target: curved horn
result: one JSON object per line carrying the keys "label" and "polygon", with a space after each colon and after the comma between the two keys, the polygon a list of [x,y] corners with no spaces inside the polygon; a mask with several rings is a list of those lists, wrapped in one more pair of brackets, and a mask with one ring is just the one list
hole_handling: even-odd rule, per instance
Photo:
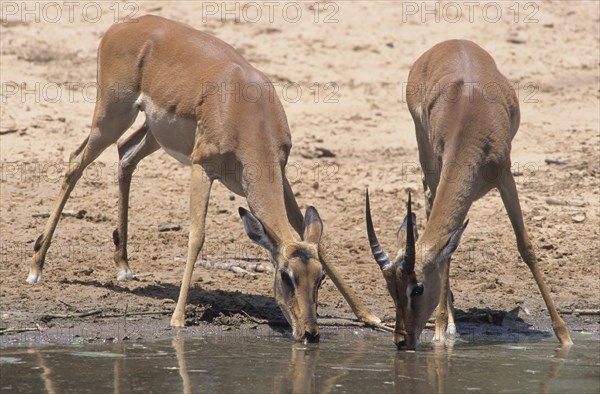
{"label": "curved horn", "polygon": [[368,188],[366,191],[366,221],[368,237],[372,253],[377,263],[382,270],[390,267],[392,263],[388,256],[385,252],[381,247],[378,241],[374,230],[371,216],[369,199]]}
{"label": "curved horn", "polygon": [[407,236],[406,243],[404,260],[401,268],[403,273],[408,275],[413,273],[415,264],[416,257],[415,248],[415,242],[413,228],[413,224],[411,206],[411,194],[409,190],[408,202],[407,225],[407,230],[406,232]]}

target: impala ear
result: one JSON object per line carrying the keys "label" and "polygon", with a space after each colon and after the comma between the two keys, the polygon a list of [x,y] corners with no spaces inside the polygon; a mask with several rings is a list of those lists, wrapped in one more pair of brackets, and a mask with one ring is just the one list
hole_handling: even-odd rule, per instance
{"label": "impala ear", "polygon": [[468,224],[469,220],[467,219],[462,226],[455,230],[451,235],[448,240],[446,244],[441,250],[436,257],[436,260],[442,261],[451,256],[457,248],[461,239],[462,235]]}
{"label": "impala ear", "polygon": [[239,209],[239,213],[243,223],[245,231],[251,240],[257,244],[268,250],[273,254],[277,247],[279,241],[275,236],[271,235],[267,229],[257,217],[249,211],[241,207]]}
{"label": "impala ear", "polygon": [[323,224],[321,219],[317,211],[313,206],[308,206],[306,211],[304,219],[304,235],[303,237],[304,241],[314,244],[319,244],[322,235],[323,229]]}
{"label": "impala ear", "polygon": [[[396,233],[397,238],[399,243],[402,245],[405,243],[406,239],[406,233],[408,225],[408,215],[406,215],[402,223],[399,227]],[[411,211],[413,232],[415,241],[418,240],[418,233],[416,221],[417,221],[416,216],[414,212],[412,212]]]}

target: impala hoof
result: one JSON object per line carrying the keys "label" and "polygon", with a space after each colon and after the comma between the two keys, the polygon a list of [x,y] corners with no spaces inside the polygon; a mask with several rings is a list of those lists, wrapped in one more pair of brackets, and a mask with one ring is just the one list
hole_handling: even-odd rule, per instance
{"label": "impala hoof", "polygon": [[183,318],[180,318],[172,317],[170,324],[171,327],[185,327],[185,322]]}
{"label": "impala hoof", "polygon": [[26,280],[29,284],[36,284],[41,282],[42,280],[42,273],[40,272],[30,272]]}
{"label": "impala hoof", "polygon": [[126,270],[120,269],[117,275],[117,280],[119,281],[123,281],[135,279],[133,274],[130,270]]}
{"label": "impala hoof", "polygon": [[456,327],[454,323],[453,325],[452,323],[448,325],[447,330],[447,335],[451,337],[455,337],[457,333]]}

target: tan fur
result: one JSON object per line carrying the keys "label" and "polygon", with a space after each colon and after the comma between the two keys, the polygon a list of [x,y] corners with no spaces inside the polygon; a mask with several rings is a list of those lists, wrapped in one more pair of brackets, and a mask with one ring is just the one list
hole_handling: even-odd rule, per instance
{"label": "tan fur", "polygon": [[[518,101],[510,82],[499,72],[493,59],[486,51],[471,41],[451,40],[436,45],[422,55],[410,70],[407,87],[407,104],[414,121],[425,190],[428,221],[424,231],[416,242],[416,261],[414,275],[404,275],[396,265],[383,271],[397,309],[395,343],[414,347],[425,324],[437,306],[435,341],[446,341],[448,328],[454,329],[449,282],[450,255],[443,258],[445,247],[452,236],[457,235],[459,240],[464,227],[463,223],[472,203],[493,188],[498,189],[511,221],[517,240],[519,252],[533,274],[551,315],[554,330],[562,345],[572,344],[567,328],[556,310],[538,265],[535,254],[524,225],[515,183],[511,172],[510,154],[511,142],[519,127],[520,115]],[[421,282],[424,286],[424,293],[411,299],[406,296],[407,288]]]}
{"label": "tan fur", "polygon": [[[155,16],[145,16],[127,22],[113,25],[102,38],[98,52],[98,94],[90,135],[73,154],[58,197],[49,220],[35,247],[35,253],[28,278],[29,283],[40,282],[45,257],[62,210],[82,171],[132,125],[141,110],[145,113],[146,123],[119,145],[119,225],[113,236],[115,244],[115,262],[119,270],[118,279],[133,279],[127,256],[127,231],[129,190],[134,169],[142,159],[162,147],[177,160],[191,165],[190,208],[190,230],[187,262],[178,301],[171,322],[172,326],[184,326],[185,306],[195,261],[203,245],[205,235],[204,228],[211,186],[214,180],[219,180],[235,193],[245,196],[252,213],[262,221],[278,241],[277,248],[296,242],[304,230],[303,218],[284,171],[291,148],[291,138],[285,112],[267,77],[252,66],[230,46],[212,35],[198,31],[186,25]],[[298,246],[312,251],[313,258],[306,263],[282,251],[273,255],[276,270],[275,297],[293,328],[295,339],[301,340],[307,332],[318,335],[316,324],[316,293],[324,267],[362,320],[376,326],[380,320],[365,307],[328,262],[319,258],[318,244],[302,241]],[[300,284],[293,296],[286,298],[277,279],[278,268],[286,263]],[[244,169],[250,166],[260,169],[262,176],[253,178],[244,176]]]}

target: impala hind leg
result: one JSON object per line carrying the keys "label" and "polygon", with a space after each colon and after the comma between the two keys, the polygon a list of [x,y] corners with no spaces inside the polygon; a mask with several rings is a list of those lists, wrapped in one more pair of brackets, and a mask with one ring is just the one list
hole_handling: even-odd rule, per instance
{"label": "impala hind leg", "polygon": [[192,169],[190,195],[190,226],[188,246],[188,252],[185,270],[176,307],[170,322],[170,326],[181,327],[185,326],[185,308],[195,262],[198,255],[203,246],[205,235],[205,223],[212,181],[200,164],[194,163]]}
{"label": "impala hind leg", "polygon": [[27,283],[34,284],[40,282],[42,278],[42,272],[45,258],[62,211],[70,194],[86,168],[92,162],[109,146],[115,142],[131,125],[134,121],[139,111],[135,108],[100,108],[102,104],[97,104],[95,115],[90,133],[80,146],[71,154],[68,167],[63,179],[62,185],[43,233],[39,236],[34,246],[34,254],[27,279]]}
{"label": "impala hind leg", "polygon": [[128,233],[128,210],[129,196],[132,177],[137,165],[141,160],[159,149],[160,146],[150,131],[148,126],[145,122],[144,125],[136,131],[123,142],[119,143],[118,150],[120,159],[118,172],[119,192],[118,217],[118,226],[113,233],[113,241],[115,245],[114,261],[118,269],[117,280],[126,280],[133,279],[133,275],[128,263],[127,247]]}
{"label": "impala hind leg", "polygon": [[524,225],[522,213],[518,197],[518,193],[514,179],[511,173],[508,170],[504,175],[498,188],[503,202],[508,214],[516,236],[517,244],[520,255],[531,271],[542,295],[551,317],[553,330],[562,345],[570,345],[572,342],[567,327],[558,312],[550,295],[549,290],[544,280],[542,272],[539,268],[534,250]]}

